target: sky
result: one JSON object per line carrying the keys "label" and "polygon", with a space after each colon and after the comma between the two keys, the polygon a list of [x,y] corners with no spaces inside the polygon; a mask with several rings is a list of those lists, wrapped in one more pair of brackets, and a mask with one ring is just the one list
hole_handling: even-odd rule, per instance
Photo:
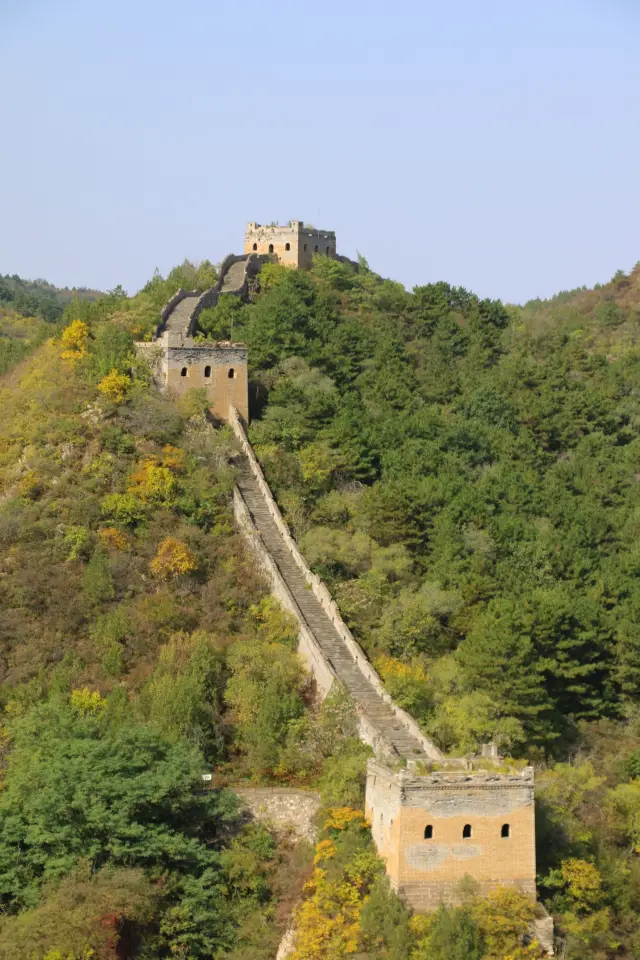
{"label": "sky", "polygon": [[245,223],[301,219],[337,232],[338,253],[365,256],[373,270],[408,286],[441,280],[512,303],[610,279],[617,269],[630,270],[640,258],[640,1],[627,0],[277,0],[0,0],[0,272],[107,290],[120,284],[133,293],[159,268],[163,274],[185,258],[218,262],[229,252],[242,252]]}

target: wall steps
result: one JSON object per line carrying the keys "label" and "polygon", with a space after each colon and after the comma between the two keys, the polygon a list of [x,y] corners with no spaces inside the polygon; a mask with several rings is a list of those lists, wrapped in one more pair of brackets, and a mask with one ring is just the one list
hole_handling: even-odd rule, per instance
{"label": "wall steps", "polygon": [[328,614],[314,594],[290,552],[269,510],[259,484],[251,469],[248,457],[241,458],[237,486],[257,532],[295,601],[301,618],[307,626],[344,687],[355,702],[359,712],[364,714],[369,724],[377,730],[385,742],[390,745],[398,756],[409,759],[428,759],[423,746],[403,725],[391,706],[386,702],[360,669]]}

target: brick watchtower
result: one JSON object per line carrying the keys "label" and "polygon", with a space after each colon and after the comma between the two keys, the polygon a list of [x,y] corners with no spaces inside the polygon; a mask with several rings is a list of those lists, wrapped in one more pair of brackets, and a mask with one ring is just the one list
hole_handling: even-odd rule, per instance
{"label": "brick watchtower", "polygon": [[444,762],[441,769],[419,770],[422,765],[412,762],[398,771],[377,760],[368,761],[366,797],[366,808],[377,850],[384,859],[391,884],[413,908],[422,911],[435,909],[440,902],[450,902],[456,899],[456,885],[467,874],[479,884],[480,892],[485,895],[499,886],[513,887],[535,900],[534,770],[530,767],[505,773],[503,764],[482,759],[469,761],[466,769],[460,768],[460,761]]}
{"label": "brick watchtower", "polygon": [[336,237],[334,231],[320,230],[305,225],[303,221],[293,220],[284,226],[274,225],[263,225],[252,222],[248,223],[246,228],[244,250],[245,254],[272,255],[283,265],[295,268],[311,268],[314,253],[336,258]]}

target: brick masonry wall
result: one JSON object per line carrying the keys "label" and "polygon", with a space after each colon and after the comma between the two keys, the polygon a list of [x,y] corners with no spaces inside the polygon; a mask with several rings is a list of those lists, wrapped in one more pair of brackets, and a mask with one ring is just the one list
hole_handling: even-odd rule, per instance
{"label": "brick masonry wall", "polygon": [[233,498],[234,518],[239,530],[244,536],[267,578],[272,592],[286,610],[296,618],[299,628],[299,640],[298,651],[315,680],[322,699],[328,694],[337,679],[336,674],[306,624],[291,593],[253,524],[248,510],[240,493],[236,487]]}
{"label": "brick masonry wall", "polygon": [[[278,226],[262,225],[255,223],[247,224],[244,249],[246,253],[271,254],[276,256],[282,265],[298,268],[311,268],[314,253],[336,256],[336,239],[334,231],[318,230],[307,227],[300,221],[292,221],[290,225]],[[285,248],[289,245],[289,251]]]}

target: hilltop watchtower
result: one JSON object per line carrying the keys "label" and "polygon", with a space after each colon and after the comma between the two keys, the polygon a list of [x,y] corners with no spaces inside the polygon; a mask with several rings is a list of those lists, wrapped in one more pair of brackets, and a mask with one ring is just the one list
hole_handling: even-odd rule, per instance
{"label": "hilltop watchtower", "polygon": [[248,223],[246,228],[244,250],[245,254],[272,255],[282,265],[294,268],[311,268],[314,253],[336,258],[336,236],[334,231],[319,230],[298,220],[292,220],[286,225],[263,225],[253,222]]}

